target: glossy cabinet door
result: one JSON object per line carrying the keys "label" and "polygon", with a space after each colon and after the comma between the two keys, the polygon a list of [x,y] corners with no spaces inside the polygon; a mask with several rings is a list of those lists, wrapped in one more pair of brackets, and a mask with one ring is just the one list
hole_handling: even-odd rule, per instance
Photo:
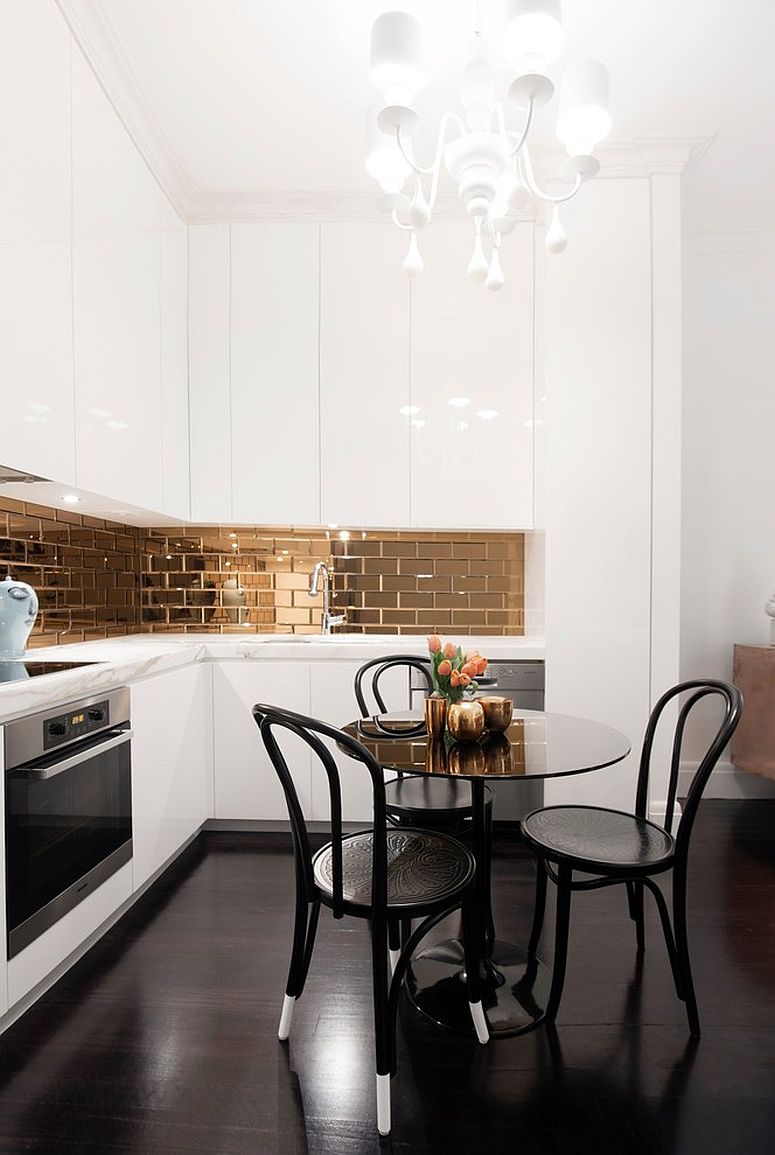
{"label": "glossy cabinet door", "polygon": [[0,378],[3,382],[0,430],[0,464],[71,484],[75,481],[70,220],[71,204],[70,155],[70,35],[58,9],[46,0],[0,0],[0,209]]}
{"label": "glossy cabinet door", "polygon": [[[214,742],[214,816],[219,819],[288,821],[288,814],[284,795],[274,768],[266,753],[251,712],[253,705],[263,702],[276,704],[309,715],[309,664],[304,661],[267,661],[239,659],[213,664]],[[303,741],[293,736],[283,736],[280,741],[285,752],[303,811],[310,818],[310,764],[309,749]]]}
{"label": "glossy cabinet door", "polygon": [[321,226],[321,319],[320,342],[321,522],[348,525],[401,527],[410,523],[410,442],[411,420],[409,390],[410,282],[401,268],[407,237],[390,224],[325,224]]}
{"label": "glossy cabinet door", "polygon": [[[357,718],[359,713],[354,694],[354,678],[362,662],[340,661],[314,662],[310,664],[311,691],[311,714],[340,728]],[[340,772],[343,820],[353,822],[371,823],[373,815],[373,793],[371,776],[364,764],[339,751],[333,750]],[[409,709],[409,672],[398,668],[388,672],[380,683],[380,689],[389,712]],[[312,805],[312,818],[328,822],[330,805],[326,777],[323,769],[315,763],[311,781]]]}
{"label": "glossy cabinet door", "polygon": [[137,683],[131,687],[132,724],[135,735],[132,744],[133,889],[137,890],[176,853],[210,815],[211,798],[209,720],[211,667],[207,664],[199,663]]}
{"label": "glossy cabinet door", "polygon": [[77,476],[78,486],[154,510],[162,509],[162,423],[159,418],[161,390],[160,273],[160,231],[163,196],[85,60],[74,46],[72,79],[73,125],[73,293]]}
{"label": "glossy cabinet door", "polygon": [[191,225],[189,229],[189,367],[191,506],[191,519],[201,522],[229,523],[232,519],[232,493],[230,360],[230,225]]}
{"label": "glossy cabinet door", "polygon": [[473,244],[472,229],[461,222],[437,221],[420,236],[420,247],[425,264],[424,273],[411,283],[411,406],[416,407],[411,432],[411,523],[419,527],[528,528],[533,525],[534,343],[533,225],[522,222],[504,241],[501,252],[506,281],[503,290],[491,292],[465,275]]}
{"label": "glossy cabinet door", "polygon": [[238,522],[266,524],[318,524],[320,520],[319,471],[318,356],[319,306],[319,232],[317,224],[234,224],[231,229],[231,386],[232,518]]}
{"label": "glossy cabinet door", "polygon": [[188,242],[187,229],[169,204],[163,202],[160,241],[160,315],[162,462],[162,509],[164,513],[187,520],[190,515],[189,411],[188,398],[188,312],[187,308],[188,286]]}

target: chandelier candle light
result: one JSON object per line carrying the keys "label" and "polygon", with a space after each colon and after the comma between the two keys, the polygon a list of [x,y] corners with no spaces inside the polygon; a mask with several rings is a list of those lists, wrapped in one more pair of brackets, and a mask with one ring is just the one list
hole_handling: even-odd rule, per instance
{"label": "chandelier candle light", "polygon": [[391,214],[394,224],[411,235],[403,267],[409,276],[419,276],[424,268],[416,234],[430,223],[437,198],[442,165],[452,179],[474,227],[473,251],[467,272],[471,278],[496,291],[505,283],[499,254],[502,238],[515,227],[517,213],[525,210],[531,199],[551,205],[551,219],[544,244],[550,253],[561,253],[568,242],[557,207],[575,196],[584,182],[598,174],[600,163],[591,153],[610,131],[608,71],[596,60],[577,61],[566,68],[561,79],[556,134],[568,153],[560,174],[571,187],[552,195],[537,184],[528,146],[535,109],[551,101],[556,89],[546,70],[562,48],[561,0],[507,0],[501,47],[505,59],[518,73],[508,89],[508,101],[522,113],[519,128],[507,128],[505,105],[496,98],[494,76],[487,47],[477,30],[462,80],[462,115],[448,110],[440,120],[432,163],[421,167],[415,160],[410,140],[419,120],[411,102],[423,84],[421,27],[414,17],[401,11],[385,12],[372,25],[370,63],[372,77],[383,99],[369,111],[366,168],[384,190],[378,205]]}

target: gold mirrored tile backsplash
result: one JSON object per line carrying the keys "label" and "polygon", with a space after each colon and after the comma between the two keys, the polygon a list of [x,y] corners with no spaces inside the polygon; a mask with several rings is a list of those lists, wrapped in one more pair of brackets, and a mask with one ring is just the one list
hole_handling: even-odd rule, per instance
{"label": "gold mirrored tile backsplash", "polygon": [[139,632],[141,625],[139,598],[142,531],[136,528],[25,502],[14,501],[0,496],[0,579],[8,574],[31,585],[39,597],[39,614],[28,645],[33,646],[96,640]]}
{"label": "gold mirrored tile backsplash", "polygon": [[524,541],[523,534],[390,531],[331,531],[236,526],[139,529],[45,507],[0,498],[0,576],[8,572],[36,588],[41,610],[30,645],[98,639],[142,631],[319,633],[323,597],[309,597],[309,576],[317,560],[327,561],[332,572],[331,611],[346,614],[347,624],[334,632],[424,634],[432,631],[486,635],[524,633]]}

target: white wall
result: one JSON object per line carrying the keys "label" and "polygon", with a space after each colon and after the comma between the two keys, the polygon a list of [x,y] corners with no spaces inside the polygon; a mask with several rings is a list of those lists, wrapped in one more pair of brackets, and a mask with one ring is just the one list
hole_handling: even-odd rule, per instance
{"label": "white wall", "polygon": [[[773,448],[775,413],[775,230],[729,232],[715,229],[695,231],[687,229],[684,252],[683,521],[681,631],[681,675],[731,678],[733,644],[768,644],[770,625],[763,606],[775,590],[775,454]],[[769,792],[767,783],[755,776],[738,774],[722,762],[714,777],[711,793]],[[709,733],[709,725],[695,732],[688,753],[696,756]]]}
{"label": "white wall", "polygon": [[[633,805],[638,752],[650,709],[665,689],[677,681],[680,580],[680,188],[677,170],[658,174],[596,181],[563,211],[570,239],[566,252],[546,263],[543,332],[545,382],[547,701],[549,710],[597,719],[625,733],[633,746],[631,758],[609,769],[546,784],[547,802],[572,801],[629,808]],[[651,806],[655,818],[663,811],[666,781],[662,758],[652,777]]]}

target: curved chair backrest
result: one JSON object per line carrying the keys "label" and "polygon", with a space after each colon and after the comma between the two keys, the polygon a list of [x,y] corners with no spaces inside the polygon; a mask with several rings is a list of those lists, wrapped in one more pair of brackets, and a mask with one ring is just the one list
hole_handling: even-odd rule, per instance
{"label": "curved chair backrest", "polygon": [[[362,717],[368,717],[375,713],[386,713],[387,708],[379,687],[382,676],[389,670],[399,667],[418,670],[424,678],[428,694],[433,688],[429,659],[420,656],[397,654],[372,659],[359,668],[355,676],[354,689],[356,700]],[[369,709],[363,689],[364,677],[370,670],[374,671],[371,678],[371,692],[377,707],[376,711]]]}
{"label": "curved chair backrest", "polygon": [[256,704],[252,711],[269,757],[281,783],[289,813],[296,864],[297,891],[301,888],[305,902],[313,901],[316,889],[313,876],[312,853],[307,826],[290,769],[276,735],[275,730],[293,734],[305,742],[316,756],[327,776],[330,804],[332,857],[333,917],[343,917],[342,830],[341,786],[337,764],[323,737],[335,742],[364,765],[372,779],[373,801],[372,908],[374,916],[387,915],[387,845],[384,777],[382,769],[367,749],[344,732],[326,723],[273,705]]}
{"label": "curved chair backrest", "polygon": [[723,717],[699,764],[691,782],[684,804],[676,838],[676,856],[685,861],[688,850],[688,843],[700,799],[710,776],[739,722],[743,705],[742,695],[736,687],[717,680],[691,680],[673,686],[658,701],[651,714],[645,733],[640,762],[636,798],[636,813],[641,817],[647,817],[649,772],[651,767],[653,746],[658,724],[667,705],[680,695],[686,693],[691,694],[680,707],[674,730],[664,827],[670,832],[674,816],[682,749],[687,720],[699,702],[712,695],[721,699],[723,704]]}

